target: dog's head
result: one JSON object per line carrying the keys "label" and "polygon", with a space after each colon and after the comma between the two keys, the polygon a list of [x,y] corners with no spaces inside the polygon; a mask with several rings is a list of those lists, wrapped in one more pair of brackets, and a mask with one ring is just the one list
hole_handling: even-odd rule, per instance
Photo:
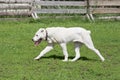
{"label": "dog's head", "polygon": [[32,40],[35,44],[37,46],[41,41],[46,39],[46,33],[47,35],[46,30],[47,29],[41,28],[35,33],[35,34]]}

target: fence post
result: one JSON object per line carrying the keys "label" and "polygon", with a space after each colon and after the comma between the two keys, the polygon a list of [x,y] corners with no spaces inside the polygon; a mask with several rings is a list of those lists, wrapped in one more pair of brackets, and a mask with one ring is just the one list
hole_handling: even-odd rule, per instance
{"label": "fence post", "polygon": [[87,10],[87,14],[86,14],[89,20],[92,21],[90,20],[94,21],[94,18],[90,10],[90,0],[86,0],[86,2],[87,6],[86,4]]}
{"label": "fence post", "polygon": [[35,4],[35,0],[33,0],[32,3],[32,14],[31,14],[34,19],[38,19],[39,18],[36,12],[33,11],[33,9],[34,9],[36,5]]}

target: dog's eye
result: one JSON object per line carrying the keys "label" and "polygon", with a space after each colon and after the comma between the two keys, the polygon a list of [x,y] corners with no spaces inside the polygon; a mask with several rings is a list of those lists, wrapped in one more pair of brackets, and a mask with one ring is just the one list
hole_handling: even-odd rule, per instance
{"label": "dog's eye", "polygon": [[41,32],[44,32],[44,30],[41,30]]}
{"label": "dog's eye", "polygon": [[37,37],[39,36],[37,35],[36,35]]}

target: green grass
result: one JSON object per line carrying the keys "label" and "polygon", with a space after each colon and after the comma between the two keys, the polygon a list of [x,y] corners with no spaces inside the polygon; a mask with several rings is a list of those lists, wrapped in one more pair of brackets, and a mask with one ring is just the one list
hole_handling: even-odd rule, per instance
{"label": "green grass", "polygon": [[[86,20],[81,20],[78,18],[72,18],[68,19],[42,19],[34,21],[35,20],[19,21],[0,21],[0,80],[119,80],[120,78],[120,52],[119,54],[120,46],[120,22],[118,21],[97,21],[93,23],[85,21]],[[35,47],[32,41],[31,40],[35,32],[41,27],[51,27],[53,26],[63,26],[65,27],[80,26],[85,28],[91,30],[92,34],[91,35],[93,39],[95,45],[101,52],[101,54],[106,58],[105,62],[101,62],[99,58],[95,53],[88,49],[84,46],[81,49],[81,59],[75,62],[62,62],[63,56],[62,50],[61,50],[60,46],[56,45],[54,50],[53,50],[47,54],[41,59],[39,61],[35,61],[33,60],[39,53],[47,44],[47,43],[43,41],[39,46]],[[72,43],[68,44],[68,49],[70,57],[71,58],[73,58],[75,54],[73,48],[74,48]]]}

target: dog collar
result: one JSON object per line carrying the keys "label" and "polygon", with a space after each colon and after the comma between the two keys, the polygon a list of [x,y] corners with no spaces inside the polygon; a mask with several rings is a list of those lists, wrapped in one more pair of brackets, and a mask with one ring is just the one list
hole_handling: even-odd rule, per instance
{"label": "dog collar", "polygon": [[45,40],[47,41],[48,35],[48,33],[46,29],[45,28],[46,34]]}

